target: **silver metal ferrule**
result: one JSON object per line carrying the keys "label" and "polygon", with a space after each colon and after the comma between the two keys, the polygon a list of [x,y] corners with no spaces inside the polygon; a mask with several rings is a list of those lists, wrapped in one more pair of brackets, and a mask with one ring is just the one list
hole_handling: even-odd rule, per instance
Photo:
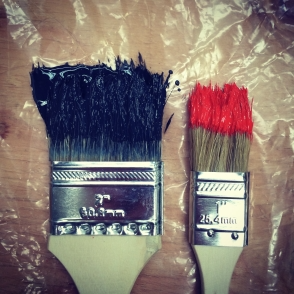
{"label": "silver metal ferrule", "polygon": [[190,243],[194,245],[222,246],[243,247],[248,245],[248,212],[249,190],[249,173],[217,172],[202,172],[192,171],[190,178],[190,211],[189,215],[190,221],[189,235]]}
{"label": "silver metal ferrule", "polygon": [[163,162],[52,162],[51,177],[50,206],[51,234],[56,235],[63,235],[67,234],[78,235],[161,235],[163,231]]}

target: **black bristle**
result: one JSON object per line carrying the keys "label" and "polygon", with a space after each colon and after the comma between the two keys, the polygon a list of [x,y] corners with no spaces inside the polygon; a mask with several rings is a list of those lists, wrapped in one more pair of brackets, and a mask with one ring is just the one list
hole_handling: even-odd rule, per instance
{"label": "black bristle", "polygon": [[168,128],[171,123],[172,119],[174,115],[174,112],[170,117],[166,124],[166,126],[164,132],[165,134]]}
{"label": "black bristle", "polygon": [[[175,87],[175,86],[179,86],[180,84],[181,83],[177,80],[176,79],[175,84],[170,93],[166,100],[166,102],[167,102],[169,98],[173,92],[173,91]],[[170,69],[169,73],[172,74],[173,73]],[[178,91],[181,91],[180,87],[179,89],[178,87]],[[168,77],[169,79],[169,76]]]}
{"label": "black bristle", "polygon": [[67,161],[159,161],[161,157],[162,124],[163,112],[166,101],[166,91],[171,71],[164,82],[163,74],[151,73],[147,68],[141,54],[138,56],[139,63],[136,67],[133,61],[121,61],[120,56],[115,59],[116,68],[114,69],[101,62],[94,66],[86,66],[81,64],[74,66],[66,64],[52,68],[37,66],[32,68],[31,77],[31,85],[33,89],[33,96],[41,115],[45,122],[49,141],[50,160]]}

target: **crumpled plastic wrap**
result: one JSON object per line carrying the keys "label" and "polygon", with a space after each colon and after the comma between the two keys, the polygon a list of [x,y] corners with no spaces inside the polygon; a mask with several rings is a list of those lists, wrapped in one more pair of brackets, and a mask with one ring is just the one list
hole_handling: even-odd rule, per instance
{"label": "crumpled plastic wrap", "polygon": [[171,81],[180,80],[181,92],[173,91],[165,108],[164,125],[174,112],[172,123],[163,138],[163,159],[165,163],[165,207],[164,214],[165,230],[162,239],[163,247],[150,261],[140,274],[131,293],[199,293],[199,272],[188,240],[189,144],[186,104],[188,94],[198,80],[201,84],[235,82],[248,88],[250,98],[253,98],[254,137],[250,157],[251,187],[249,221],[249,246],[245,248],[236,266],[231,283],[230,293],[294,293],[294,155],[294,75],[294,6],[293,1],[191,1],[187,0],[143,1],[109,0],[27,1],[3,0],[0,6],[0,60],[1,64],[0,79],[0,293],[77,293],[74,283],[62,265],[47,249],[49,226],[49,170],[48,151],[44,124],[32,99],[29,73],[33,64],[39,63],[48,66],[56,66],[66,62],[73,63],[95,64],[98,60],[111,64],[118,54],[123,59],[136,59],[140,51],[150,71],[167,73],[170,68],[174,72]]}

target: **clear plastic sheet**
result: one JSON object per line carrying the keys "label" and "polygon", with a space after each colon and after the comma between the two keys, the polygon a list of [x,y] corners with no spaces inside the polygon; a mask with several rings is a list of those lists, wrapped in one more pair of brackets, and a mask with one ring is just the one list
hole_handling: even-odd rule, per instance
{"label": "clear plastic sheet", "polygon": [[177,79],[181,82],[181,92],[173,91],[165,108],[164,123],[175,112],[171,125],[163,138],[163,153],[162,158],[165,162],[165,229],[162,249],[151,259],[138,278],[131,293],[199,293],[199,272],[187,238],[188,214],[189,139],[187,129],[186,99],[197,80],[203,84],[233,82],[248,88],[250,97],[254,98],[253,111],[255,126],[249,168],[251,172],[251,199],[249,223],[249,246],[245,248],[236,266],[232,279],[230,293],[294,293],[294,166],[293,162],[294,138],[294,76],[294,44],[293,1],[191,1],[187,0],[145,1],[108,0],[28,1],[3,0],[0,6],[0,60],[1,64],[0,79],[0,293],[77,293],[74,283],[62,265],[47,249],[49,206],[49,166],[47,145],[44,124],[32,99],[29,74],[32,64],[58,65],[64,62],[94,64],[99,60],[111,63],[118,54],[124,59],[136,59],[140,51],[150,71],[167,73],[170,68],[174,71],[171,82]]}

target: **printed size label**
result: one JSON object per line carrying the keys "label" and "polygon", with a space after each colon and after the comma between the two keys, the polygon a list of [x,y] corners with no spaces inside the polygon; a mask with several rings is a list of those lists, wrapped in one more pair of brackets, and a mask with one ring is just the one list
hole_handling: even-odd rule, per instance
{"label": "printed size label", "polygon": [[237,230],[243,231],[244,227],[246,226],[245,221],[245,199],[228,199],[206,198],[202,198],[200,197],[196,199],[195,207],[196,211],[195,216],[195,222],[196,228],[200,229]]}
{"label": "printed size label", "polygon": [[99,220],[103,221],[108,220],[124,220],[133,221],[138,220],[157,221],[159,214],[159,203],[158,194],[155,187],[149,186],[142,187],[130,186],[101,186],[71,187],[61,187],[53,186],[51,193],[51,221],[55,222],[75,220]]}

